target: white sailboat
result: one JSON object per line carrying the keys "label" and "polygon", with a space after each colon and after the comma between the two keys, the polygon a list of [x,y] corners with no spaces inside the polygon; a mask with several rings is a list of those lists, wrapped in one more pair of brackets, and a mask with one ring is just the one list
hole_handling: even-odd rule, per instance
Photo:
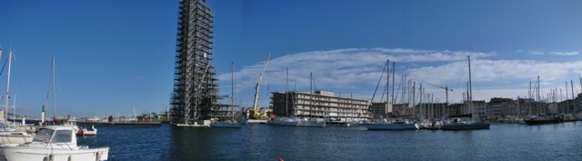
{"label": "white sailboat", "polygon": [[[288,67],[286,70],[286,88],[285,95],[286,93],[285,100],[286,104],[285,105],[285,116],[276,116],[273,114],[271,114],[270,118],[267,123],[269,125],[285,126],[289,126],[294,127],[298,125],[299,120],[295,118],[294,114],[289,115],[288,112],[288,103],[289,101],[287,97],[289,94],[287,89],[288,83]],[[293,97],[292,98],[294,101]]]}
{"label": "white sailboat", "polygon": [[468,98],[468,105],[471,112],[471,120],[463,120],[460,118],[456,118],[449,122],[443,124],[441,128],[443,130],[470,130],[489,129],[490,127],[490,123],[481,121],[480,120],[476,121],[474,117],[475,110],[473,109],[472,94],[471,75],[471,71],[470,58],[468,55],[469,76],[469,89]]}
{"label": "white sailboat", "polygon": [[[362,123],[361,125],[366,127],[369,130],[415,130],[419,129],[419,125],[413,122],[406,120],[401,120],[391,121],[384,120],[380,121],[376,121],[374,122]],[[390,103],[388,97],[388,92],[389,70],[386,70],[388,74],[387,73],[386,94],[386,105],[390,107]],[[386,69],[390,68],[389,67],[389,60],[388,60],[386,65]]]}
{"label": "white sailboat", "polygon": [[214,121],[210,123],[210,127],[223,128],[241,128],[242,126],[242,124],[235,120],[234,107],[234,63],[231,63],[232,72],[231,77],[231,103],[230,112],[232,115],[230,120],[214,120]]}
{"label": "white sailboat", "polygon": [[[0,132],[0,146],[8,146],[21,144],[23,143],[32,141],[33,137],[34,137],[34,133],[29,133],[25,131],[22,131],[16,132],[16,129],[14,123],[9,123],[7,119],[8,115],[7,116],[9,96],[10,86],[10,79],[11,63],[12,53],[10,50],[9,54],[8,61],[7,86],[5,98],[6,98],[5,106],[6,108],[4,112],[4,117],[2,120],[3,122],[4,132]],[[0,48],[0,58],[1,56],[2,51]],[[27,129],[24,127],[20,129]],[[25,127],[25,124],[21,125]]]}

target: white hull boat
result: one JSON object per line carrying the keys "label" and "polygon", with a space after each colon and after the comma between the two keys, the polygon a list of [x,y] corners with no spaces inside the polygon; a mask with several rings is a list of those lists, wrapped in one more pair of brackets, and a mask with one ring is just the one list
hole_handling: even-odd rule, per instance
{"label": "white hull boat", "polygon": [[310,120],[301,120],[297,125],[297,126],[302,127],[325,127],[325,123],[324,121]]}
{"label": "white hull boat", "polygon": [[93,124],[90,128],[83,128],[82,131],[81,136],[96,136],[97,134],[97,130],[94,126]]}
{"label": "white hull boat", "polygon": [[25,132],[0,132],[0,145],[11,144],[22,144],[27,142],[31,142],[33,140],[34,134],[29,133]]}
{"label": "white hull boat", "polygon": [[299,120],[290,118],[281,118],[277,117],[277,118],[272,119],[267,122],[267,124],[271,125],[284,126],[290,126],[294,127],[298,126]]}
{"label": "white hull boat", "polygon": [[90,148],[86,146],[77,146],[77,139],[75,133],[75,127],[71,126],[48,126],[40,129],[32,141],[27,143],[11,147],[2,147],[2,151],[7,161],[38,160],[67,161],[104,161],[108,160],[109,147],[95,148]]}
{"label": "white hull boat", "polygon": [[383,122],[379,123],[367,123],[361,124],[364,126],[369,130],[415,130],[419,129],[419,125],[414,123],[406,122]]}

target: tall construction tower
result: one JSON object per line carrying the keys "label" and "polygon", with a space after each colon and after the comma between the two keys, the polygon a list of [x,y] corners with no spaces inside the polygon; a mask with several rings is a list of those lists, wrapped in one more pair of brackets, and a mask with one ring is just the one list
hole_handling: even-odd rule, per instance
{"label": "tall construction tower", "polygon": [[215,77],[215,71],[214,67],[211,63],[212,59],[213,29],[214,18],[209,7],[206,3],[206,0],[180,0],[179,5],[177,41],[176,48],[176,58],[175,67],[174,86],[171,98],[171,111],[173,118],[172,123],[179,124],[192,124],[196,121],[210,119],[210,114],[213,107],[217,104],[218,94],[218,81]]}

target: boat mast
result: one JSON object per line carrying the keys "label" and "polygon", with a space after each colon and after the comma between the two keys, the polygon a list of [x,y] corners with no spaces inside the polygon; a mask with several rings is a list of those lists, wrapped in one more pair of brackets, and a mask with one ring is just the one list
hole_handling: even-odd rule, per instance
{"label": "boat mast", "polygon": [[56,75],[55,71],[55,67],[56,63],[55,65],[56,59],[55,61],[55,57],[54,55],[52,59],[51,70],[52,83],[53,99],[53,117],[56,117],[56,92],[55,88],[56,90],[55,83],[56,85],[55,79],[55,75]]}
{"label": "boat mast", "polygon": [[11,63],[12,51],[9,51],[8,64],[7,82],[6,92],[5,97],[5,121],[7,121],[8,115],[8,106],[10,95],[9,96],[10,88],[10,83],[11,67]]}
{"label": "boat mast", "polygon": [[289,95],[288,90],[288,66],[286,69],[286,79],[285,94],[285,115],[286,117],[290,116],[288,114],[288,93]]}
{"label": "boat mast", "polygon": [[471,69],[470,56],[468,56],[468,62],[469,78],[469,84],[468,82],[469,90],[468,96],[469,104],[469,108],[471,111],[471,116],[473,119],[474,112],[472,104],[472,86]]}
{"label": "boat mast", "polygon": [[233,111],[234,107],[234,62],[231,62],[231,70],[232,68],[231,77],[231,109],[232,119],[234,122],[234,109]]}
{"label": "boat mast", "polygon": [[386,106],[390,113],[391,112],[389,108],[390,108],[389,105],[390,104],[389,97],[389,82],[390,76],[390,72],[389,68],[390,70],[389,64],[390,66],[389,60],[387,60],[386,69],[387,74],[386,77],[387,78],[386,83]]}

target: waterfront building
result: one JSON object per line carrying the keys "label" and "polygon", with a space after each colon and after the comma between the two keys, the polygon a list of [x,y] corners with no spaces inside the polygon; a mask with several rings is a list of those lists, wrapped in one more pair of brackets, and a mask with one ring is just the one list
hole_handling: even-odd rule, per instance
{"label": "waterfront building", "polygon": [[486,115],[488,119],[492,120],[496,120],[500,118],[504,118],[509,115],[513,116],[517,116],[519,114],[519,110],[516,105],[516,101],[510,98],[501,98],[495,97],[490,99],[490,100],[486,105]]}
{"label": "waterfront building", "polygon": [[[430,119],[441,119],[451,115],[450,115],[451,110],[455,111],[454,109],[450,108],[447,107],[447,103],[424,103],[420,104],[417,104],[414,109],[415,116],[417,116],[421,118]],[[453,115],[457,115],[457,112],[452,112],[455,114],[451,114]]]}
{"label": "waterfront building", "polygon": [[577,99],[569,99],[562,101],[558,103],[557,108],[558,113],[574,113],[578,111],[577,106],[578,104]]}
{"label": "waterfront building", "polygon": [[173,91],[171,95],[171,111],[174,119],[171,121],[176,124],[191,124],[197,121],[210,119],[213,106],[217,105],[218,93],[218,81],[215,77],[215,69],[211,62],[213,58],[212,48],[213,50],[213,30],[214,18],[210,7],[206,4],[206,0],[182,0],[179,2],[178,27],[176,47],[174,82]]}
{"label": "waterfront building", "polygon": [[334,120],[349,121],[362,121],[368,119],[368,109],[371,104],[370,100],[349,97],[335,96],[334,92],[324,91],[316,91],[313,93],[292,91],[294,92],[272,92],[271,102],[273,106],[272,113],[278,116],[290,116],[292,115],[298,118],[324,118]]}
{"label": "waterfront building", "polygon": [[376,119],[381,119],[385,118],[392,117],[393,109],[393,105],[389,103],[385,102],[372,102],[368,112],[369,112],[369,118]]}
{"label": "waterfront building", "polygon": [[452,103],[445,107],[445,117],[450,117],[455,116],[466,115],[471,113],[467,106],[463,103]]}
{"label": "waterfront building", "polygon": [[472,103],[473,109],[472,114],[474,115],[473,118],[485,118],[487,117],[486,112],[486,102],[483,100],[473,100]]}

